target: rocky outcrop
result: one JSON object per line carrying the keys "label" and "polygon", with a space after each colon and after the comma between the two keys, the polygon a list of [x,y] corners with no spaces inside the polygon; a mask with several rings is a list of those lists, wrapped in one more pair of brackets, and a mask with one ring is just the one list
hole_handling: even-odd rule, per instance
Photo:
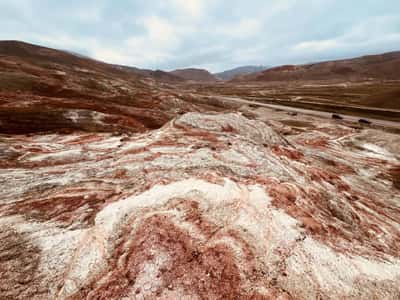
{"label": "rocky outcrop", "polygon": [[316,299],[397,299],[400,295],[400,202],[398,182],[399,150],[395,146],[399,136],[374,130],[358,130],[347,126],[324,122],[315,123],[312,130],[298,131],[277,122],[264,122],[249,119],[237,113],[193,113],[181,115],[154,131],[118,133],[76,131],[58,134],[0,135],[1,158],[0,163],[0,298],[5,299]]}
{"label": "rocky outcrop", "polygon": [[199,95],[195,84],[178,89],[124,68],[109,65],[60,51],[16,42],[1,42],[0,50],[0,299],[344,299],[399,299],[400,259],[399,135],[351,123],[291,114],[251,107],[214,94]]}

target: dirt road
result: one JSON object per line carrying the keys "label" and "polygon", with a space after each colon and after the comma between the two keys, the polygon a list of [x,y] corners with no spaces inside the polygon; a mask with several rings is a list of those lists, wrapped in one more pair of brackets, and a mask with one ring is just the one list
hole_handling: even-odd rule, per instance
{"label": "dirt road", "polygon": [[[331,118],[332,116],[332,112],[328,112],[324,111],[307,109],[281,105],[269,104],[253,101],[247,100],[240,98],[233,97],[217,96],[216,98],[226,101],[233,101],[254,106],[266,107],[268,108],[287,111],[299,113],[316,116]],[[372,118],[367,118],[367,120],[371,122],[374,125],[389,127],[400,129],[400,122],[390,121]],[[340,114],[341,118],[342,116],[345,121],[357,122],[361,119],[366,119],[366,118],[360,116],[348,115],[344,114]]]}

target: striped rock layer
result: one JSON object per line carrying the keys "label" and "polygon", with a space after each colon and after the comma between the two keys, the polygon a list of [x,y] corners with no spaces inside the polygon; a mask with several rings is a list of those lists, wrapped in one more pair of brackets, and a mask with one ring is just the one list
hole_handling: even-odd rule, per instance
{"label": "striped rock layer", "polygon": [[[396,135],[370,129],[358,130],[347,126],[322,122],[314,125],[313,129],[283,134],[278,122],[264,122],[248,119],[237,113],[187,113],[152,131],[119,133],[77,132],[19,135],[0,134],[0,299],[400,299],[400,138]],[[97,118],[78,111],[64,116],[73,122],[81,118]]]}

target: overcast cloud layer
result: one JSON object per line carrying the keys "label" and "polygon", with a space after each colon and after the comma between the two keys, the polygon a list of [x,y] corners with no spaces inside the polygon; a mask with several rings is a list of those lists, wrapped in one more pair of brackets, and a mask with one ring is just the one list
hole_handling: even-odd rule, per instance
{"label": "overcast cloud layer", "polygon": [[212,71],[219,71],[237,66],[251,64],[276,65],[294,63],[300,63],[400,50],[400,0],[394,0],[232,0],[228,1],[216,0],[89,0],[0,0],[0,39],[15,39],[77,52],[108,62],[147,68],[168,70],[187,67],[197,67],[206,68]]}

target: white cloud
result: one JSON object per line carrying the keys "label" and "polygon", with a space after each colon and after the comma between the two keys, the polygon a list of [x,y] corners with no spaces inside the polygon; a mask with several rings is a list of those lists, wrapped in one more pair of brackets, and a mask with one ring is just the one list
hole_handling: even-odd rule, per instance
{"label": "white cloud", "polygon": [[299,43],[294,46],[293,46],[292,50],[296,52],[304,52],[308,51],[315,52],[320,52],[328,50],[332,50],[340,46],[341,46],[341,44],[338,40],[332,39],[328,39],[326,40],[320,40],[308,41]]}
{"label": "white cloud", "polygon": [[58,34],[40,35],[34,35],[34,39],[40,42],[60,49],[71,49],[78,48],[82,47],[84,42],[86,47],[90,48],[90,45],[93,41],[93,39],[85,39],[77,37],[72,37],[68,35],[60,33],[56,33]]}
{"label": "white cloud", "polygon": [[[261,14],[265,17],[270,17],[278,14],[288,10],[294,7],[298,0],[274,0],[272,1],[268,1],[267,4],[268,5],[266,10],[261,12]],[[315,2],[314,5],[316,4]]]}
{"label": "white cloud", "polygon": [[205,0],[172,0],[172,4],[177,12],[182,15],[182,14],[187,17],[194,18],[199,18],[203,16],[205,8],[206,2]]}
{"label": "white cloud", "polygon": [[179,43],[178,31],[168,20],[161,18],[157,16],[150,16],[152,17],[145,18],[142,22],[145,27],[147,31],[147,38],[148,42],[158,47],[167,49],[176,47]]}
{"label": "white cloud", "polygon": [[93,43],[88,46],[91,55],[96,59],[112,63],[146,67],[147,66],[155,66],[173,57],[173,52],[177,50],[181,43],[181,36],[182,32],[173,24],[166,19],[158,16],[141,17],[136,23],[144,27],[144,31],[140,34],[128,37],[125,41],[123,41],[116,47],[105,44]]}
{"label": "white cloud", "polygon": [[[70,50],[74,49],[79,52],[79,49],[85,49],[88,53],[89,56],[95,59],[109,63],[122,64],[138,63],[138,60],[133,60],[129,53],[128,48],[114,48],[103,44],[98,40],[94,38],[80,37],[72,37],[68,35],[61,33],[56,33],[51,35],[32,35],[31,37],[38,43],[59,49],[64,50]],[[20,37],[21,40],[30,40],[24,37]]]}
{"label": "white cloud", "polygon": [[129,37],[124,43],[126,52],[130,54],[131,60],[141,65],[156,64],[163,60],[170,58],[172,54],[180,45],[181,41],[180,32],[178,28],[165,19],[157,16],[152,16],[141,19],[138,23],[144,26],[145,30],[144,34]]}
{"label": "white cloud", "polygon": [[[400,46],[400,32],[396,32],[396,25],[399,19],[389,16],[383,16],[379,17],[366,18],[364,21],[355,25],[342,34],[334,38],[328,39],[305,41],[294,45],[291,49],[292,52],[296,53],[331,53],[345,51],[360,51],[360,53],[364,52],[364,49],[375,49],[382,45],[382,46],[396,43],[397,41]],[[388,47],[389,50],[394,47]]]}
{"label": "white cloud", "polygon": [[257,35],[261,32],[262,27],[262,23],[258,20],[250,19],[241,19],[238,23],[226,24],[224,26],[220,26],[216,28],[216,32],[226,37],[233,39],[237,39],[250,38]]}
{"label": "white cloud", "polygon": [[398,0],[366,1],[358,0],[363,5],[357,5],[345,0],[257,0],[247,1],[233,0],[229,1],[215,0],[170,0],[158,1],[124,0],[117,3],[110,0],[66,1],[42,1],[40,6],[33,0],[22,0],[0,1],[0,39],[18,39],[85,54],[104,61],[146,68],[160,68],[164,69],[181,68],[192,66],[206,66],[215,70],[242,64],[264,64],[273,65],[291,63],[299,63],[323,59],[348,57],[363,54],[384,52],[398,49],[400,44],[400,5]]}
{"label": "white cloud", "polygon": [[249,37],[255,35],[257,35],[260,31],[262,27],[261,25],[262,25],[260,21],[256,20],[248,19],[242,19],[238,25],[234,30],[235,30],[234,34],[235,34],[239,37]]}
{"label": "white cloud", "polygon": [[91,56],[96,59],[102,61],[110,63],[125,65],[125,64],[129,64],[133,62],[131,56],[128,55],[123,51],[115,49],[112,49],[104,47],[100,47],[96,46],[91,49]]}
{"label": "white cloud", "polygon": [[97,7],[92,7],[89,9],[82,9],[80,8],[75,14],[79,21],[87,23],[98,22],[102,20],[102,7],[101,9],[98,5]]}

